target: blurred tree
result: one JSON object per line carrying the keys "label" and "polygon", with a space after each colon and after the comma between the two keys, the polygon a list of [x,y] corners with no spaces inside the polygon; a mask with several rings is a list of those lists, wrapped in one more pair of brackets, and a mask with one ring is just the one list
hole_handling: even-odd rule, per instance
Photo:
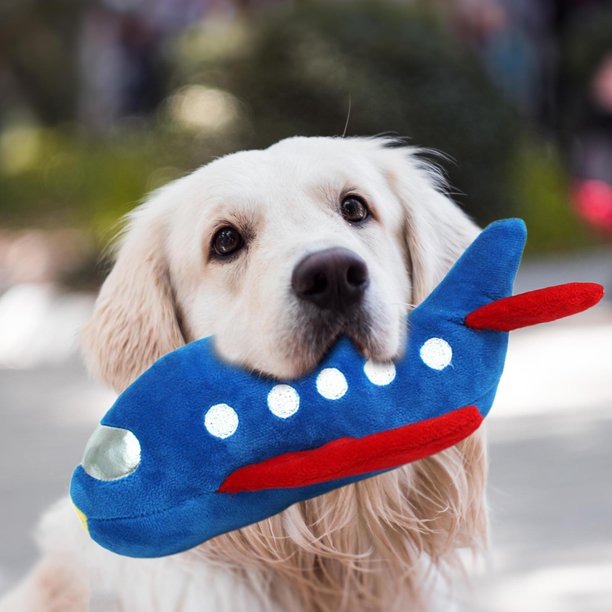
{"label": "blurred tree", "polygon": [[592,8],[569,26],[567,32],[563,71],[566,76],[567,83],[566,96],[566,104],[568,111],[564,116],[564,122],[563,127],[566,133],[566,138],[590,121],[593,112],[592,83],[602,61],[608,55],[612,54],[612,7],[608,6],[601,8]]}
{"label": "blurred tree", "polygon": [[[3,225],[74,226],[89,229],[93,240],[104,242],[117,219],[149,191],[215,157],[241,148],[263,147],[283,137],[295,135],[342,135],[351,103],[347,135],[371,135],[383,132],[412,137],[410,143],[438,149],[458,160],[448,168],[452,185],[468,195],[457,198],[479,222],[513,214],[524,216],[530,227],[530,248],[560,249],[585,243],[568,206],[568,180],[553,148],[538,145],[475,57],[453,30],[445,4],[417,0],[410,6],[391,0],[345,2],[253,0],[231,0],[233,10],[184,29],[203,13],[199,0],[149,0],[139,5],[146,14],[156,13],[151,29],[127,28],[127,42],[139,42],[132,62],[121,52],[114,57],[119,76],[88,36],[88,23],[95,43],[108,21],[99,20],[102,13],[116,24],[133,19],[129,14],[117,14],[105,0],[82,4],[72,0],[6,0],[0,6],[0,157],[0,218]],[[93,130],[83,106],[88,80],[95,72],[92,115],[103,127]],[[100,106],[110,93],[130,93],[117,98],[131,103],[118,105],[105,121]],[[9,110],[22,107],[33,109],[24,118]],[[124,29],[111,29],[110,42],[126,40],[113,34]],[[178,6],[192,6],[195,12],[182,13]],[[227,5],[227,0],[210,0],[209,5]]]}
{"label": "blurred tree", "polygon": [[14,88],[13,95],[20,97],[42,122],[53,123],[73,118],[77,104],[78,34],[81,16],[85,4],[76,0],[8,0],[0,4],[0,56],[3,66]]}
{"label": "blurred tree", "polygon": [[[193,45],[186,79],[227,90],[243,103],[247,121],[239,139],[240,145],[246,147],[263,147],[281,138],[293,135],[337,135],[343,133],[350,101],[351,109],[347,135],[369,135],[386,132],[409,136],[412,143],[439,149],[458,161],[450,169],[451,184],[470,196],[458,200],[481,222],[512,213],[514,207],[509,168],[515,152],[520,130],[515,114],[490,82],[479,63],[466,48],[459,45],[438,15],[422,6],[406,7],[398,3],[365,1],[346,3],[331,3],[312,0],[300,2],[296,7],[262,12],[252,16],[243,43],[233,48],[229,45]],[[198,54],[195,48],[210,50]]]}

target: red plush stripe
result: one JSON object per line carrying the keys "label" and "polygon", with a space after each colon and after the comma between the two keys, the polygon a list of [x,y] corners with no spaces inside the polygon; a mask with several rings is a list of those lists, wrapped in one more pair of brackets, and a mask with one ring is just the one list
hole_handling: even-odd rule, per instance
{"label": "red plush stripe", "polygon": [[475,431],[484,419],[475,406],[467,406],[438,417],[359,438],[339,438],[317,449],[288,453],[240,468],[229,475],[217,491],[227,493],[234,493],[278,488],[299,487],[351,476],[393,468],[432,455],[457,443]]}
{"label": "red plush stripe", "polygon": [[499,331],[508,331],[544,322],[556,320],[585,310],[596,304],[603,296],[604,290],[601,285],[594,283],[570,283],[532,291],[497,300],[481,307],[468,314],[464,322],[469,328]]}

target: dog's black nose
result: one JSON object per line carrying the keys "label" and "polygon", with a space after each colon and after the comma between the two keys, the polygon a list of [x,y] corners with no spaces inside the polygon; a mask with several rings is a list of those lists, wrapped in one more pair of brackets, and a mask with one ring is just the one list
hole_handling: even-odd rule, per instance
{"label": "dog's black nose", "polygon": [[355,253],[345,248],[336,247],[319,251],[306,256],[296,266],[292,275],[292,288],[298,297],[313,304],[322,309],[341,311],[359,302],[362,298],[369,281],[366,263]]}

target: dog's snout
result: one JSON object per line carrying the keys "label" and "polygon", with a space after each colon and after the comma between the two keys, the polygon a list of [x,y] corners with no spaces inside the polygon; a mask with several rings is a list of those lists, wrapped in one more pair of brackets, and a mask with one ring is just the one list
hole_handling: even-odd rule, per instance
{"label": "dog's snout", "polygon": [[345,248],[335,247],[316,252],[306,256],[295,267],[292,277],[292,287],[295,293],[300,299],[310,302],[322,309],[341,311],[361,301],[369,281],[367,265],[357,254]]}

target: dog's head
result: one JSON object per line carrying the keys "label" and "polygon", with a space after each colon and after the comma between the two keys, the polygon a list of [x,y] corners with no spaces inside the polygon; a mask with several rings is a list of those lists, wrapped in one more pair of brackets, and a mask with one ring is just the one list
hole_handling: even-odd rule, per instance
{"label": "dog's head", "polygon": [[92,320],[84,332],[86,351],[95,369],[119,391],[157,358],[187,341],[214,334],[219,352],[226,359],[279,378],[297,377],[312,369],[341,333],[349,336],[366,355],[380,362],[398,356],[404,344],[406,308],[424,298],[478,231],[468,218],[438,190],[440,176],[411,149],[392,147],[383,139],[291,138],[262,151],[240,152],[217,160],[157,192],[129,217],[114,267],[102,288]]}

